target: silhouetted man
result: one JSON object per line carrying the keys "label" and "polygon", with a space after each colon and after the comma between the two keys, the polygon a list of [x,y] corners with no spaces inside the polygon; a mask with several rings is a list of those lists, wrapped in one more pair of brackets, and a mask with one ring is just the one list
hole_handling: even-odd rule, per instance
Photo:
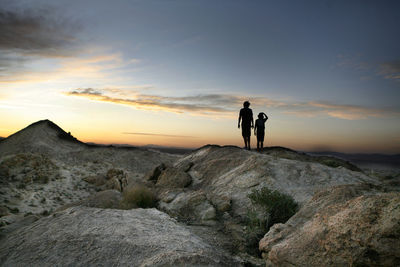
{"label": "silhouetted man", "polygon": [[244,140],[245,146],[246,149],[250,150],[250,142],[251,128],[253,128],[254,127],[253,116],[252,110],[249,108],[250,104],[247,100],[243,104],[243,108],[240,110],[238,122],[238,128],[240,128],[240,123],[242,120],[242,135]]}

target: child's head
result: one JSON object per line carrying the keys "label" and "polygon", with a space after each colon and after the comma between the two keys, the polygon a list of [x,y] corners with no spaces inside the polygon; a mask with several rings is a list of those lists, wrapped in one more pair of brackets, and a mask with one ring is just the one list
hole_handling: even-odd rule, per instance
{"label": "child's head", "polygon": [[258,115],[259,120],[260,119],[263,119],[263,113],[261,111]]}
{"label": "child's head", "polygon": [[244,107],[247,108],[250,106],[250,102],[249,101],[245,101],[243,104]]}

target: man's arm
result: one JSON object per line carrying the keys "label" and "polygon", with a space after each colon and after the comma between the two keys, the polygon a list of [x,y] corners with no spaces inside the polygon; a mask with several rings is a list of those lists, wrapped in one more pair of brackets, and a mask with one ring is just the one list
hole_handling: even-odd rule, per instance
{"label": "man's arm", "polygon": [[254,133],[256,136],[257,123],[256,123],[254,127]]}
{"label": "man's arm", "polygon": [[242,115],[241,110],[239,113],[238,124],[238,128],[240,128],[240,123]]}
{"label": "man's arm", "polygon": [[252,110],[251,112],[251,128],[254,128],[254,123]]}

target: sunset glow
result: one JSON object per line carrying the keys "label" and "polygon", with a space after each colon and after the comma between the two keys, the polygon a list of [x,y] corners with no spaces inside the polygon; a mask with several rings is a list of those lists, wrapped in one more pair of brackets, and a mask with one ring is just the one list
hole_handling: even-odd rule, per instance
{"label": "sunset glow", "polygon": [[[237,127],[238,113],[244,101],[249,99],[255,118],[260,111],[270,116],[266,126],[266,146],[283,146],[303,151],[324,150],[352,152],[400,153],[400,18],[398,14],[400,4],[396,1],[307,1],[307,5],[293,1],[73,1],[0,1],[0,134],[4,138],[38,120],[49,119],[82,141],[108,144],[155,145],[196,148],[208,144],[243,146],[241,132]],[[252,146],[256,139],[252,135]]]}

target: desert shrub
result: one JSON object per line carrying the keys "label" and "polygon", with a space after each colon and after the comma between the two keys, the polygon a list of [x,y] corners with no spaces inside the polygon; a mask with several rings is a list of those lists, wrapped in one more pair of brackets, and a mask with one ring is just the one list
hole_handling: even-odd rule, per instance
{"label": "desert shrub", "polygon": [[267,231],[274,223],[284,223],[297,212],[298,205],[291,196],[281,193],[276,190],[273,191],[266,187],[259,190],[254,190],[248,196],[251,201],[253,205],[258,205],[262,207],[268,215],[266,223]]}
{"label": "desert shrub", "polygon": [[248,211],[246,222],[246,241],[247,249],[250,254],[258,254],[258,243],[265,233],[267,233],[272,225],[276,223],[284,223],[298,211],[298,205],[291,196],[281,193],[276,190],[271,190],[265,187],[258,190],[253,190],[248,196],[254,206],[252,210]]}
{"label": "desert shrub", "polygon": [[140,185],[126,189],[123,193],[122,208],[126,209],[139,208],[151,208],[156,206],[157,200],[156,196],[155,195],[150,189]]}

